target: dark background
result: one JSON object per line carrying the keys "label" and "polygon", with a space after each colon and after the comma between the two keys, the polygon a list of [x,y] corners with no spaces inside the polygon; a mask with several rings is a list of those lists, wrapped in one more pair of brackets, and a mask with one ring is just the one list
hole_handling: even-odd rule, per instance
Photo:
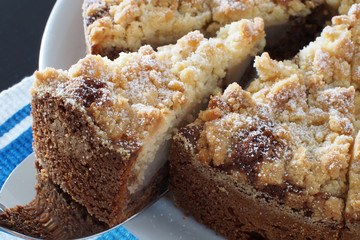
{"label": "dark background", "polygon": [[38,69],[38,63],[39,53],[42,35],[48,18],[56,0],[1,0],[0,29],[0,46],[1,50],[0,65],[0,92],[3,90],[8,88],[20,81],[26,76],[32,75],[33,72]]}

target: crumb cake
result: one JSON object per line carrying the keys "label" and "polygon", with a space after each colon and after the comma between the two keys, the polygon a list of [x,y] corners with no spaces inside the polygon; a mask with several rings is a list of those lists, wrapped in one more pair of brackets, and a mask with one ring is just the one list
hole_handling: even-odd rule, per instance
{"label": "crumb cake", "polygon": [[49,68],[41,72],[36,72],[35,79],[31,92],[34,139],[34,150],[39,163],[53,183],[79,204],[85,206],[89,214],[110,226],[116,225],[135,213],[161,191],[167,178],[166,164],[172,137],[177,128],[193,120],[198,110],[206,104],[210,95],[219,91],[228,72],[240,64],[250,55],[254,55],[264,47],[264,25],[262,19],[256,18],[252,20],[244,20],[227,25],[218,32],[217,37],[207,39],[198,31],[191,32],[177,41],[175,45],[164,46],[155,51],[148,45],[140,48],[138,52],[130,53],[122,53],[114,61],[90,54],[66,71]]}
{"label": "crumb cake", "polygon": [[170,188],[173,192],[175,201],[181,207],[188,211],[199,221],[209,226],[229,239],[357,239],[360,232],[360,197],[359,193],[360,159],[359,111],[360,97],[359,93],[360,15],[360,5],[356,4],[351,6],[347,15],[336,16],[332,20],[332,26],[325,27],[320,37],[299,52],[292,61],[274,61],[266,52],[255,60],[258,77],[245,91],[236,84],[231,84],[223,93],[212,97],[207,109],[201,112],[197,120],[180,130],[175,137],[171,150],[170,167]]}
{"label": "crumb cake", "polygon": [[[214,0],[202,1],[199,0],[191,1],[174,0],[168,1],[159,0],[155,1],[135,0],[137,1],[123,0],[85,0],[83,6],[83,15],[87,49],[89,53],[116,58],[121,51],[137,51],[143,44],[150,44],[153,48],[175,42],[181,37],[193,30],[199,30],[206,36],[214,36],[217,31],[223,26],[232,22],[244,19],[251,19],[255,17],[259,17],[263,18],[266,26],[281,26],[288,22],[291,17],[303,17],[311,13],[312,9],[325,3],[325,0],[307,0],[303,1],[299,0],[277,1],[267,0],[245,1]],[[327,1],[330,6],[335,8],[339,5],[339,1]],[[281,31],[284,27],[280,27],[277,32]]]}

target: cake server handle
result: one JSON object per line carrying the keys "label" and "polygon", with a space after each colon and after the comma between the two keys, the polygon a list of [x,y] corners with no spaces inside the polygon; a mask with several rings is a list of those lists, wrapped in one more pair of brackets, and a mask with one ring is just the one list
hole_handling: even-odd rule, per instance
{"label": "cake server handle", "polygon": [[6,209],[7,209],[1,202],[0,204],[0,214],[4,213],[5,215],[6,213]]}

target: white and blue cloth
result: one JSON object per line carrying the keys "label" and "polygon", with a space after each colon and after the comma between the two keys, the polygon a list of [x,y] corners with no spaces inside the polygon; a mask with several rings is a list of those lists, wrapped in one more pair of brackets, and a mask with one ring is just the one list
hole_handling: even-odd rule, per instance
{"label": "white and blue cloth", "polygon": [[[30,100],[30,90],[33,79],[32,77],[27,77],[19,83],[8,89],[0,93],[0,162],[0,186],[2,186],[9,175],[16,166],[29,155],[33,152],[32,147],[33,138],[32,137],[32,124]],[[119,227],[98,237],[93,238],[97,240],[110,240],[114,239],[127,240],[135,240],[135,237],[123,227]],[[0,239],[13,240],[18,238],[0,231]]]}

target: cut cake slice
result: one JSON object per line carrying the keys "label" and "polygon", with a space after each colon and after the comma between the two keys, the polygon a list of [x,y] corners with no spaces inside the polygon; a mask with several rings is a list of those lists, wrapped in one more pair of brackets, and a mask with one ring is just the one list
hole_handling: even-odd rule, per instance
{"label": "cut cake slice", "polygon": [[[176,40],[193,30],[200,30],[206,37],[214,36],[221,27],[232,22],[244,19],[251,19],[255,17],[259,17],[263,18],[266,26],[282,26],[275,31],[280,32],[284,30],[283,25],[289,22],[290,19],[296,17],[304,17],[310,14],[313,9],[325,3],[323,0],[309,0],[303,1],[299,0],[279,1],[266,0],[244,1],[215,0],[199,1],[187,1],[179,0],[164,1],[126,0],[122,1],[118,0],[85,0],[83,7],[83,15],[87,49],[89,53],[116,58],[121,51],[137,51],[143,44],[149,44],[154,48],[160,46],[176,42]],[[332,7],[336,8],[339,4],[339,1],[328,1]],[[274,35],[279,38],[279,33]]]}
{"label": "cut cake slice", "polygon": [[348,15],[333,17],[332,26],[326,27],[318,38],[302,50],[293,61],[278,62],[270,59],[268,53],[256,58],[255,64],[259,76],[245,92],[236,84],[230,85],[223,94],[213,97],[206,111],[201,112],[198,119],[193,123],[181,129],[175,137],[171,152],[170,167],[170,188],[174,193],[174,199],[178,205],[192,213],[197,220],[206,224],[229,239],[356,239],[359,235],[359,139],[359,60],[359,33],[360,5],[353,5],[350,9]]}
{"label": "cut cake slice", "polygon": [[136,53],[123,53],[114,61],[90,54],[66,71],[51,69],[35,73],[36,79],[32,88],[32,108],[34,139],[34,150],[40,165],[48,175],[50,179],[74,200],[85,207],[89,213],[110,226],[120,223],[139,210],[161,191],[167,179],[166,165],[171,138],[176,128],[191,121],[201,106],[207,102],[209,95],[219,91],[227,72],[240,64],[250,55],[254,55],[264,47],[264,27],[262,19],[256,18],[252,20],[244,20],[227,25],[219,31],[216,38],[206,39],[197,31],[188,34],[179,40],[177,44],[162,47],[156,52],[149,46],[144,46]]}

